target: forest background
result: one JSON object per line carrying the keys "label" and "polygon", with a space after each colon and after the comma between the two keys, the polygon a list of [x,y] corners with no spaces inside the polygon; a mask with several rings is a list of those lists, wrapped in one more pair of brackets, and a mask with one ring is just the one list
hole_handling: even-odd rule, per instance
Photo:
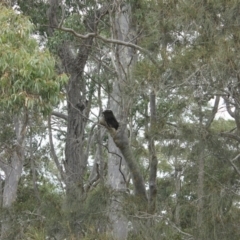
{"label": "forest background", "polygon": [[111,239],[121,240],[130,239],[157,239],[238,240],[240,235],[240,191],[240,54],[240,3],[236,0],[91,0],[87,1],[69,0],[0,0],[0,202],[0,230],[1,240],[26,239],[38,240]]}

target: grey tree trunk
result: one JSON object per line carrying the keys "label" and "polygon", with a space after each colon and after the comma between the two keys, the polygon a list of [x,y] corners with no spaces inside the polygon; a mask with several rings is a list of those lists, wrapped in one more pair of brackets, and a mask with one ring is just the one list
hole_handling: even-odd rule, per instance
{"label": "grey tree trunk", "polygon": [[208,131],[218,110],[219,100],[220,102],[220,98],[218,95],[215,100],[214,106],[212,110],[212,112],[208,118],[206,123],[204,125],[203,120],[203,114],[202,107],[200,102],[198,103],[199,107],[199,128],[200,140],[198,144],[198,177],[197,196],[198,200],[197,209],[197,227],[198,231],[196,231],[197,235],[197,239],[202,240],[200,239],[205,239],[205,232],[203,228],[204,206],[204,180],[205,174],[204,176],[205,162],[205,146],[206,136],[208,135]]}
{"label": "grey tree trunk", "polygon": [[[70,76],[70,78],[66,88],[67,94],[67,109],[68,113],[67,122],[67,128],[65,152],[65,160],[64,164],[66,181],[67,195],[69,198],[69,202],[81,200],[84,190],[83,185],[84,185],[83,181],[87,163],[86,143],[85,134],[85,129],[88,116],[88,111],[89,107],[87,103],[86,85],[83,74],[90,53],[92,49],[93,37],[89,37],[89,38],[82,40],[80,46],[76,49],[77,55],[75,56],[72,52],[72,47],[70,42],[62,42],[58,52],[65,70]],[[107,13],[106,8],[102,8],[95,13],[90,15],[86,15],[84,22],[86,28],[91,32],[95,32],[99,19]],[[48,15],[50,26],[51,27],[49,33],[52,34],[54,30],[58,25],[57,11],[59,6],[59,0],[49,0],[50,6],[48,10]]]}
{"label": "grey tree trunk", "polygon": [[3,191],[4,183],[3,185],[4,181],[1,175],[0,176],[0,207],[2,207],[3,195]]}
{"label": "grey tree trunk", "polygon": [[[108,183],[111,188],[115,190],[116,193],[111,200],[109,211],[109,216],[112,227],[112,234],[114,239],[121,240],[127,239],[128,231],[128,222],[122,213],[121,201],[122,202],[121,192],[126,190],[126,178],[127,172],[126,163],[124,157],[110,136],[108,146],[110,153],[108,157]],[[114,100],[111,98],[110,108],[114,113],[116,117],[126,124],[128,112],[131,106],[131,101],[130,96],[125,94],[127,87],[131,82],[131,71],[136,59],[136,55],[133,49],[123,46],[118,45],[114,50],[113,64],[117,73],[117,78],[114,82],[112,96]],[[133,41],[134,37],[131,22],[131,9],[130,5],[118,0],[115,1],[116,5],[114,15],[110,15],[111,25],[113,26],[112,33],[112,38],[128,42]],[[121,160],[121,170],[119,170],[120,162]]]}
{"label": "grey tree trunk", "polygon": [[153,89],[149,96],[150,102],[150,132],[148,138],[148,145],[150,157],[150,165],[149,184],[149,210],[148,208],[149,213],[153,214],[155,210],[156,206],[157,186],[156,187],[157,170],[158,160],[156,154],[155,145],[155,141],[156,121],[157,120],[156,116],[156,98],[154,90]]}
{"label": "grey tree trunk", "polygon": [[[127,239],[128,231],[127,227],[129,223],[122,213],[122,207],[121,203],[123,200],[120,192],[126,192],[126,183],[123,177],[122,172],[125,176],[127,175],[126,166],[125,160],[120,151],[116,146],[112,138],[109,135],[108,146],[109,151],[108,158],[108,169],[107,182],[111,189],[115,190],[115,194],[110,201],[111,201],[109,209],[109,218],[111,223],[112,233],[115,239],[120,240]],[[121,106],[114,101],[110,104],[110,108],[114,110],[119,118],[121,114]],[[113,88],[113,92],[114,96],[119,96],[119,91],[117,82],[115,83]],[[117,101],[120,101],[120,98],[118,97]],[[121,161],[121,170],[119,170],[120,166]]]}
{"label": "grey tree trunk", "polygon": [[204,156],[203,141],[202,139],[200,144],[199,142],[199,150],[198,169],[198,182],[197,195],[198,199],[197,210],[197,223],[198,235],[197,239],[204,239],[202,238],[204,234],[202,228],[203,220],[203,216],[204,198],[204,169],[205,161]]}
{"label": "grey tree trunk", "polygon": [[176,155],[174,164],[175,166],[175,174],[174,172],[175,180],[176,196],[176,205],[174,217],[176,225],[179,226],[180,226],[180,208],[181,206],[179,202],[180,201],[181,185],[181,178],[182,170],[181,163],[179,161],[177,156]]}
{"label": "grey tree trunk", "polygon": [[9,222],[10,218],[8,211],[11,207],[17,197],[17,192],[19,180],[21,176],[25,157],[24,155],[25,153],[24,146],[25,148],[25,140],[28,120],[27,113],[23,114],[25,115],[14,116],[13,120],[13,124],[15,132],[16,138],[16,142],[9,156],[8,156],[7,152],[4,157],[8,159],[1,159],[1,168],[5,174],[5,180],[2,197],[2,207],[6,212],[6,216],[5,220],[2,224],[1,229],[1,239],[4,239],[9,233],[10,228],[12,224]]}

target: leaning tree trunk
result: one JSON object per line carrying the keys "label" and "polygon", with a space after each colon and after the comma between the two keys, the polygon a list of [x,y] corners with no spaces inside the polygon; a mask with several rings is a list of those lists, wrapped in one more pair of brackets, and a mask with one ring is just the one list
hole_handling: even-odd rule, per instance
{"label": "leaning tree trunk", "polygon": [[11,222],[10,216],[8,212],[12,206],[17,197],[17,192],[19,180],[21,176],[25,157],[24,158],[25,151],[24,146],[25,148],[25,140],[26,136],[27,124],[28,120],[27,113],[23,114],[25,115],[14,116],[13,121],[14,128],[16,137],[16,142],[10,154],[10,156],[6,153],[5,155],[7,160],[1,158],[1,167],[5,174],[5,179],[2,197],[2,207],[6,212],[5,221],[2,222],[1,229],[1,239],[5,239],[5,237],[9,235],[9,232],[11,228]]}

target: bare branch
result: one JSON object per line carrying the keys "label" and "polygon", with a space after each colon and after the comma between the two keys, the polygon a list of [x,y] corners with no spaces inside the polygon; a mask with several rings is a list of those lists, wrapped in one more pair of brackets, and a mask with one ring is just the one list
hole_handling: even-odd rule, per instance
{"label": "bare branch", "polygon": [[60,174],[63,181],[65,180],[65,175],[63,170],[61,166],[57,156],[55,150],[52,137],[51,121],[51,116],[49,116],[48,119],[48,124],[49,136],[49,140],[51,152],[51,154],[55,163]]}
{"label": "bare branch", "polygon": [[240,142],[240,137],[235,134],[227,132],[224,132],[220,133],[220,136],[227,137],[235,140],[239,142]]}
{"label": "bare branch", "polygon": [[50,114],[57,117],[58,117],[67,121],[68,120],[68,116],[65,114],[54,111]]}
{"label": "bare branch", "polygon": [[96,173],[95,177],[90,180],[89,181],[84,187],[84,192],[87,193],[90,189],[93,184],[100,178],[99,168],[99,164],[97,162],[96,167]]}
{"label": "bare branch", "polygon": [[239,176],[240,176],[240,171],[236,165],[235,166],[234,161],[239,159],[240,158],[240,154],[239,153],[236,157],[230,160],[229,161],[232,166]]}
{"label": "bare branch", "polygon": [[77,32],[70,28],[60,27],[55,28],[61,31],[68,32],[72,34],[78,38],[85,39],[87,39],[93,37],[101,40],[104,42],[116,44],[121,45],[128,47],[130,47],[140,51],[141,52],[147,55],[149,58],[154,64],[155,65],[159,67],[159,63],[153,58],[151,53],[145,49],[141,47],[140,46],[130,42],[121,41],[121,40],[105,38],[106,37],[101,36],[96,33],[88,33],[84,35],[82,34],[77,33]]}
{"label": "bare branch", "polygon": [[227,110],[231,117],[235,118],[235,112],[233,112],[231,108],[229,98],[228,100],[225,96],[224,101],[225,101]]}
{"label": "bare branch", "polygon": [[220,99],[220,96],[216,96],[216,97],[213,109],[212,110],[211,116],[209,118],[206,124],[206,129],[208,129],[213,121],[216,114],[217,113]]}
{"label": "bare branch", "polygon": [[121,168],[122,164],[122,156],[114,152],[109,151],[108,147],[100,143],[100,145],[104,146],[107,150],[109,152],[107,153],[113,154],[119,157],[120,159],[119,167],[119,171],[121,174],[123,178],[125,183],[127,183],[124,173],[123,173]]}
{"label": "bare branch", "polygon": [[95,33],[88,33],[84,35],[78,33],[72,29],[70,28],[61,27],[57,27],[56,29],[62,31],[71,33],[78,38],[85,39],[87,39],[91,37],[96,37],[97,34]]}

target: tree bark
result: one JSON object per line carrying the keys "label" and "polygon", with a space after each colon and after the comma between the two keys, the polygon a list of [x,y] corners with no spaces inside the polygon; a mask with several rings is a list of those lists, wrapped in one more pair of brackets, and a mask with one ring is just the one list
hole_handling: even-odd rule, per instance
{"label": "tree bark", "polygon": [[[5,181],[4,185],[2,202],[2,206],[8,213],[8,211],[16,199],[17,197],[17,192],[19,180],[21,176],[25,157],[25,143],[26,133],[28,120],[27,111],[24,115],[20,114],[19,116],[15,115],[13,118],[13,123],[15,131],[16,137],[16,143],[13,147],[12,152],[8,159],[4,161],[4,165],[3,169],[5,174]],[[6,217],[7,216],[1,227],[1,239],[4,239],[8,234],[8,232],[11,226],[10,219],[10,217],[7,213]]]}
{"label": "tree bark", "polygon": [[[87,155],[85,147],[85,129],[88,116],[86,109],[90,109],[87,105],[86,87],[83,75],[87,60],[92,49],[93,41],[93,37],[91,37],[82,40],[77,52],[78,52],[77,57],[72,54],[70,43],[65,41],[59,48],[59,55],[66,72],[70,75],[70,78],[66,88],[67,90],[67,106],[68,116],[63,118],[67,121],[67,129],[65,151],[65,159],[64,163],[65,169],[65,180],[67,192],[67,196],[69,199],[69,203],[73,202],[80,201],[83,195],[84,187],[83,188],[84,182],[83,181],[87,163]],[[87,15],[84,21],[86,29],[95,33],[100,18],[106,14],[107,8],[103,7],[93,14]],[[59,25],[57,17],[57,10],[59,3],[57,0],[49,0],[50,6],[48,10],[48,15],[50,26],[50,34],[53,34],[53,30]]]}
{"label": "tree bark", "polygon": [[206,130],[203,124],[203,116],[201,103],[199,103],[199,132],[200,140],[198,144],[197,152],[198,160],[198,177],[197,186],[198,184],[197,191],[197,200],[198,198],[197,205],[197,230],[198,228],[197,235],[197,239],[202,239],[203,235],[202,227],[203,221],[203,216],[204,196],[204,167],[205,163],[204,154],[204,137]]}
{"label": "tree bark", "polygon": [[198,199],[197,210],[197,223],[198,235],[197,239],[202,239],[203,235],[202,227],[203,221],[203,216],[204,198],[204,167],[205,163],[204,154],[203,140],[202,139],[200,144],[199,142],[199,150],[198,169],[198,182],[197,195]]}
{"label": "tree bark", "polygon": [[[116,240],[122,240],[127,239],[128,231],[127,227],[128,222],[122,212],[122,208],[121,204],[122,200],[121,191],[126,191],[126,184],[124,175],[127,173],[126,163],[132,174],[134,184],[136,192],[137,193],[145,195],[145,186],[144,189],[137,185],[140,175],[136,164],[133,160],[130,148],[128,142],[121,145],[121,141],[127,139],[125,135],[123,139],[118,138],[117,134],[121,131],[117,131],[117,133],[113,138],[109,138],[108,148],[110,153],[108,159],[108,185],[118,193],[111,199],[110,208],[114,210],[109,212],[109,216],[112,227],[112,234]],[[136,59],[136,54],[132,48],[122,45],[117,45],[113,50],[114,55],[112,61],[117,74],[117,78],[113,84],[112,99],[109,105],[118,119],[122,120],[125,124],[127,121],[128,112],[131,106],[131,100],[130,96],[125,94],[127,88],[131,81],[131,71]],[[134,42],[134,36],[131,19],[131,8],[130,4],[124,3],[120,0],[116,0],[113,15],[110,14],[110,19],[112,27],[112,39],[116,39],[125,42]],[[118,168],[121,161],[121,170]]]}
{"label": "tree bark", "polygon": [[220,98],[218,95],[215,100],[214,106],[211,113],[208,117],[207,121],[204,125],[203,120],[203,116],[202,107],[200,102],[198,103],[199,109],[199,135],[200,139],[198,145],[197,154],[198,152],[198,182],[197,195],[198,199],[197,210],[197,239],[204,239],[204,231],[202,231],[204,206],[204,180],[205,156],[204,157],[205,151],[205,146],[206,136],[208,135],[208,131],[215,116],[217,112]]}
{"label": "tree bark", "polygon": [[180,208],[181,206],[179,202],[180,198],[181,186],[181,172],[182,170],[180,165],[179,165],[177,157],[176,156],[175,163],[175,179],[176,195],[176,205],[174,217],[176,225],[179,226],[180,226]]}
{"label": "tree bark", "polygon": [[156,129],[156,97],[154,92],[153,90],[150,94],[150,133],[148,137],[149,152],[150,158],[150,164],[149,183],[149,205],[148,209],[149,213],[153,214],[155,210],[156,206],[157,187],[156,185],[157,169],[158,161],[156,155],[155,144],[154,137]]}
{"label": "tree bark", "polygon": [[[108,145],[108,152],[109,150],[108,159],[108,168],[107,183],[116,193],[111,197],[110,202],[109,217],[111,225],[112,234],[116,240],[123,240],[127,239],[128,232],[127,225],[128,221],[122,212],[122,206],[121,202],[123,201],[122,197],[121,192],[126,192],[126,183],[123,176],[124,175],[126,176],[127,172],[126,168],[125,159],[120,150],[116,146],[113,139],[109,136]],[[117,111],[117,116],[119,116],[121,111],[120,106],[115,102],[111,102],[110,106]],[[118,86],[119,85],[115,84],[113,90],[114,97],[119,95]],[[121,163],[121,171],[120,168],[120,161]]]}

